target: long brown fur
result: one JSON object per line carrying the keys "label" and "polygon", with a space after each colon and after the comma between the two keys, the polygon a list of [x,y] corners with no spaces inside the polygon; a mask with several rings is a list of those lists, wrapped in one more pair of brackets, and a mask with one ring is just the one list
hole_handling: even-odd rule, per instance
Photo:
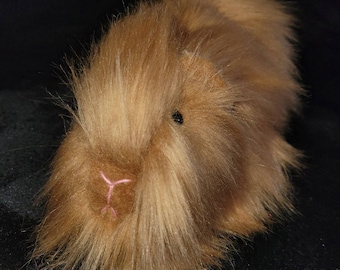
{"label": "long brown fur", "polygon": [[[294,39],[291,29],[292,19],[278,2],[266,0],[166,0],[151,4],[141,4],[138,9],[114,24],[98,45],[92,51],[90,58],[81,71],[73,71],[72,84],[77,103],[73,124],[54,159],[52,174],[43,193],[48,199],[46,215],[38,229],[37,245],[33,256],[44,257],[46,269],[183,269],[202,269],[211,265],[219,266],[219,262],[232,245],[231,236],[247,237],[258,231],[264,231],[272,221],[293,210],[291,199],[292,188],[287,176],[288,168],[298,166],[298,152],[284,140],[283,133],[290,113],[298,108],[298,96],[301,90],[295,79],[296,71],[292,61],[294,54],[290,40]],[[115,209],[117,216],[113,215],[109,208],[103,209],[107,202],[108,184],[101,178],[100,171],[113,181],[125,178],[132,181],[116,185],[109,206]],[[183,117],[183,124],[175,122],[171,116],[178,111]]]}

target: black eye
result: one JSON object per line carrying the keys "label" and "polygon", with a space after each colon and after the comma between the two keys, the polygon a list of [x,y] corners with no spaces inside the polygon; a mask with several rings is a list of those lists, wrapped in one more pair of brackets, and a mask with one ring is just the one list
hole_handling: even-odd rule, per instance
{"label": "black eye", "polygon": [[176,111],[172,116],[172,118],[174,121],[175,122],[178,124],[181,124],[179,125],[183,124],[183,118],[182,114],[178,111]]}

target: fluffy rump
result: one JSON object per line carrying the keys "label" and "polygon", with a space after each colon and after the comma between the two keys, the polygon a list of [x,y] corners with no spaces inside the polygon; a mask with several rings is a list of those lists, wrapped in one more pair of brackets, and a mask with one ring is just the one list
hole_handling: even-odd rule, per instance
{"label": "fluffy rump", "polygon": [[[278,3],[267,0],[178,0],[166,0],[151,4],[142,4],[133,12],[121,20],[114,23],[98,45],[94,47],[88,60],[80,71],[73,69],[72,84],[77,105],[72,126],[55,156],[51,177],[45,187],[44,194],[48,200],[46,214],[37,231],[37,244],[34,257],[44,257],[46,269],[200,269],[213,265],[219,266],[219,261],[231,247],[231,235],[246,237],[257,231],[264,231],[267,225],[284,213],[294,211],[290,199],[292,188],[287,176],[288,168],[298,166],[298,152],[284,140],[283,135],[289,114],[297,109],[300,88],[295,79],[296,71],[292,61],[294,54],[290,41],[293,37],[291,30],[292,19]],[[110,183],[123,179],[129,180],[116,185],[110,189]],[[183,119],[173,119],[175,113]]]}

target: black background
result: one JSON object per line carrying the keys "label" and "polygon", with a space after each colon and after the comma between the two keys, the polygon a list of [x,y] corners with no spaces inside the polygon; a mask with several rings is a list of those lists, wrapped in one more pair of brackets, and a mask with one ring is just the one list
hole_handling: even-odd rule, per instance
{"label": "black background", "polygon": [[[54,104],[51,94],[68,95],[64,85],[60,83],[60,68],[63,64],[65,55],[83,54],[92,40],[100,36],[102,27],[108,24],[109,18],[124,10],[122,2],[113,0],[88,1],[80,0],[0,0],[0,263],[0,270],[14,270],[24,266],[34,242],[30,237],[33,229],[40,217],[42,207],[33,205],[35,196],[48,177],[49,164],[69,122],[66,112]],[[287,2],[294,9],[299,21],[297,28],[299,39],[299,58],[297,62],[307,94],[304,100],[303,116],[294,118],[287,136],[291,143],[304,151],[306,169],[299,175],[293,175],[293,181],[296,188],[296,204],[301,214],[282,225],[275,225],[270,233],[256,236],[253,242],[239,243],[240,250],[233,262],[236,269],[254,269],[258,270],[273,269],[340,269],[340,111],[340,0],[301,0]],[[29,265],[25,265],[23,269],[35,269],[34,262]],[[132,2],[126,1],[125,6]]]}

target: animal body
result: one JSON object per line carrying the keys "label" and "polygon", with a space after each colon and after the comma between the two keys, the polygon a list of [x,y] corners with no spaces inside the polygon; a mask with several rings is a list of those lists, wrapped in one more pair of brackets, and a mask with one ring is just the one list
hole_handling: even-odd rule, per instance
{"label": "animal body", "polygon": [[220,259],[227,255],[231,248],[233,236],[245,238],[256,232],[265,231],[268,225],[294,209],[291,202],[292,187],[286,174],[289,168],[298,166],[298,152],[284,140],[283,135],[290,114],[298,109],[301,88],[296,80],[297,72],[293,63],[294,53],[291,41],[294,37],[291,30],[292,20],[285,7],[273,0],[164,0],[141,4],[124,18],[114,22],[100,42],[92,49],[89,59],[84,62],[80,71],[73,69],[71,82],[76,101],[76,108],[73,113],[73,123],[55,157],[50,178],[44,190],[48,202],[45,216],[37,230],[37,245],[33,256],[44,257],[46,269],[202,269],[212,266],[220,266]]}

